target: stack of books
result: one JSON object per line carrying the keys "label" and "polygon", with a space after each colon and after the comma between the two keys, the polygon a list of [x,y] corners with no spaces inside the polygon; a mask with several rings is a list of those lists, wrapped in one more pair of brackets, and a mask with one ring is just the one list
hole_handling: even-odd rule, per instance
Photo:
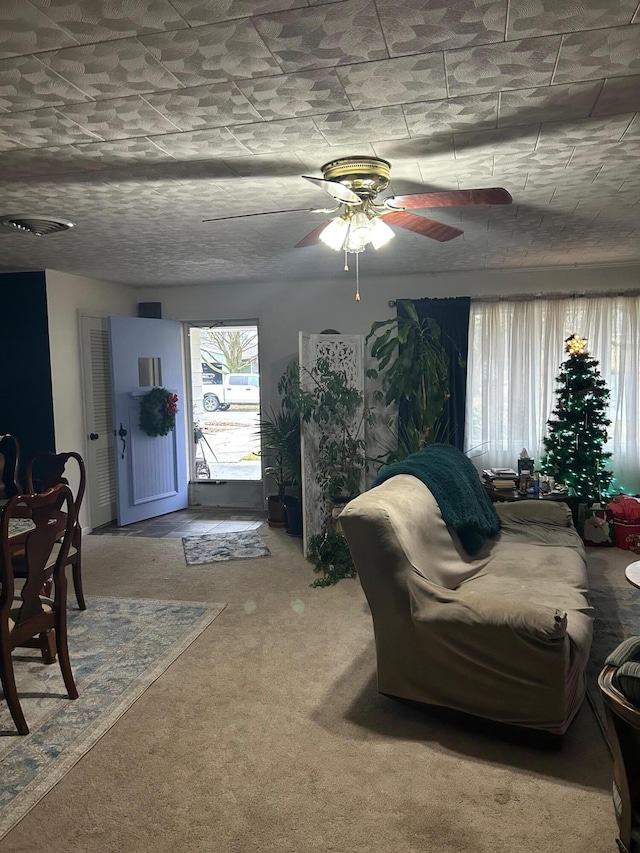
{"label": "stack of books", "polygon": [[483,480],[488,487],[499,490],[512,490],[517,487],[519,476],[517,472],[510,468],[490,468],[483,471]]}

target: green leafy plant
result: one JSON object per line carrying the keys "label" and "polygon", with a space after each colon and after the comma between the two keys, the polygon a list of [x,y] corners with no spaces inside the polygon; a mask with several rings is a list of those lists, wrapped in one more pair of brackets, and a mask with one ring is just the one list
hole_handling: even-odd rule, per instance
{"label": "green leafy plant", "polygon": [[276,483],[279,497],[285,496],[287,486],[299,485],[301,481],[300,434],[300,417],[295,411],[288,410],[283,406],[279,412],[271,411],[270,415],[262,418],[259,423],[259,428],[262,439],[262,449],[271,459],[273,464],[265,468],[265,476],[271,477]]}
{"label": "green leafy plant", "polygon": [[398,300],[406,315],[383,321],[374,322],[366,339],[371,345],[371,356],[378,361],[378,368],[367,370],[367,377],[374,379],[381,377],[382,390],[375,393],[375,399],[388,405],[396,404],[401,418],[391,423],[396,441],[379,460],[386,464],[404,458],[429,443],[444,440],[440,420],[449,392],[449,361],[442,343],[442,332],[437,322],[431,318],[420,319],[411,300]]}
{"label": "green leafy plant", "polygon": [[375,417],[373,411],[365,402],[363,392],[352,386],[345,370],[334,367],[328,357],[320,357],[312,367],[291,368],[283,379],[287,392],[288,406],[298,413],[304,422],[313,422],[320,427],[316,480],[327,498],[352,497],[359,493],[362,474],[367,465],[364,436],[364,426],[373,424]]}
{"label": "green leafy plant", "polygon": [[339,532],[326,530],[309,538],[308,546],[308,558],[314,565],[314,571],[318,574],[322,573],[322,577],[317,578],[310,586],[314,587],[324,587],[336,584],[340,580],[344,578],[352,578],[356,576],[356,571],[346,539]]}

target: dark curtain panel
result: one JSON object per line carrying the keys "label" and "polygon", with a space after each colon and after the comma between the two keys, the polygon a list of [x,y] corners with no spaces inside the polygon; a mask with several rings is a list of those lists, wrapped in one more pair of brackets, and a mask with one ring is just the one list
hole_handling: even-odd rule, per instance
{"label": "dark curtain panel", "polygon": [[[428,298],[411,300],[421,320],[428,317],[436,321],[441,329],[443,346],[449,358],[450,398],[446,401],[438,435],[439,439],[453,445],[462,450],[464,441],[466,393],[466,366],[468,351],[468,335],[470,304],[470,298],[465,297],[438,299]],[[401,302],[398,302],[398,316],[406,316]]]}
{"label": "dark curtain panel", "polygon": [[24,481],[24,467],[29,458],[38,451],[55,451],[55,443],[45,273],[41,272],[0,273],[0,433],[14,433],[20,442],[22,461],[20,476]]}

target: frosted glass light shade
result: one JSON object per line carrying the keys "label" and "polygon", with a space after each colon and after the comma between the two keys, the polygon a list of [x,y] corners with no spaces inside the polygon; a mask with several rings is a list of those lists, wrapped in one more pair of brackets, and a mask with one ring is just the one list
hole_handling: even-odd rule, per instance
{"label": "frosted glass light shade", "polygon": [[343,249],[349,227],[349,223],[341,217],[337,217],[328,224],[319,235],[319,239],[330,248],[334,250],[339,251]]}
{"label": "frosted glass light shade", "polygon": [[376,250],[387,244],[395,235],[394,231],[380,218],[375,218],[369,222],[369,235],[371,243]]}

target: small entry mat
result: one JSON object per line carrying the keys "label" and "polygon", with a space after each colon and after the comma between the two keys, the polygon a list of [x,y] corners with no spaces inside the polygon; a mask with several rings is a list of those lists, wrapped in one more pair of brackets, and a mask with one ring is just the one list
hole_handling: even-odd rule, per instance
{"label": "small entry mat", "polygon": [[186,537],[182,538],[186,563],[190,565],[206,564],[215,562],[271,556],[271,552],[260,536],[256,531],[244,531],[215,534],[208,534]]}

